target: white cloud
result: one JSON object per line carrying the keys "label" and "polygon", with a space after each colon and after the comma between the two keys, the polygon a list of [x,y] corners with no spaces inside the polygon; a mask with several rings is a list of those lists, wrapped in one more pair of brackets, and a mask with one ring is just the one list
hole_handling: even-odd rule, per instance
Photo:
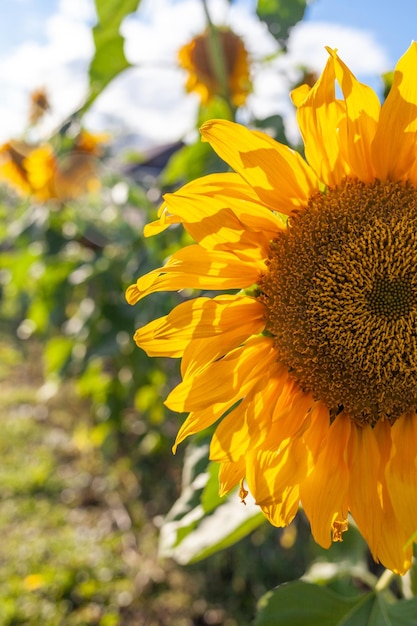
{"label": "white cloud", "polygon": [[355,74],[359,76],[378,75],[389,68],[388,55],[376,41],[372,33],[368,31],[343,26],[338,24],[322,22],[300,22],[293,28],[289,42],[289,61],[295,64],[308,66],[313,71],[320,72],[328,57],[325,46],[338,49],[338,54]]}
{"label": "white cloud", "polygon": [[95,23],[96,18],[93,1],[89,0],[60,0],[60,7],[59,9],[60,13],[75,21]]}
{"label": "white cloud", "polygon": [[92,109],[86,116],[86,124],[93,130],[109,130],[117,135],[121,133],[129,134],[136,133],[142,135],[142,144],[158,143],[169,143],[187,134],[194,125],[197,103],[195,99],[184,97],[180,72],[163,68],[156,71],[151,67],[145,68],[131,68],[117,78],[97,100]]}

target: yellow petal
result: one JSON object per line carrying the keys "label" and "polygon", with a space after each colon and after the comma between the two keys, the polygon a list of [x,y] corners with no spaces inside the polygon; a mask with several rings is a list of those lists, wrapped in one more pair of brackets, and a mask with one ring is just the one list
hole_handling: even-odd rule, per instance
{"label": "yellow petal", "polygon": [[214,289],[230,289],[247,288],[257,282],[260,273],[264,268],[264,263],[260,261],[256,263],[251,259],[245,262],[234,254],[222,251],[207,251],[197,245],[193,245],[181,249],[172,256],[165,266],[154,270],[139,278],[136,284],[130,286],[126,292],[126,300],[132,305],[151,293],[162,291],[171,291],[189,288],[216,290]]}
{"label": "yellow petal", "polygon": [[[192,238],[204,248],[232,251],[238,256],[241,249],[245,255],[250,251],[257,253],[258,258],[265,258],[269,254],[270,239],[276,236],[278,229],[277,227],[274,232],[266,233],[262,230],[261,219],[257,230],[249,230],[247,226],[241,222],[235,212],[225,204],[223,200],[193,195],[182,196],[178,194],[166,195],[167,206],[176,215],[186,211],[190,214],[183,223],[185,228]],[[201,213],[193,223],[192,218],[196,206]],[[244,207],[246,202],[240,198],[240,202]],[[265,210],[270,217],[271,212]],[[259,206],[260,214],[263,207]]]}
{"label": "yellow petal", "polygon": [[224,462],[220,464],[219,475],[219,495],[222,497],[234,488],[245,476],[246,465],[244,457],[235,462]]}
{"label": "yellow petal", "polygon": [[306,476],[308,472],[308,457],[303,439],[296,438],[288,440],[275,450],[266,450],[260,449],[248,452],[246,475],[248,486],[258,505],[262,507],[282,504],[289,489],[300,483]]}
{"label": "yellow petal", "polygon": [[284,527],[289,525],[295,517],[299,509],[300,494],[299,484],[285,487],[282,493],[282,502],[266,505],[262,505],[261,508],[268,521],[273,525],[279,527]]}
{"label": "yellow petal", "polygon": [[[255,195],[249,186],[236,174],[228,174],[234,179],[232,185],[230,179],[223,189],[210,180],[204,184],[198,181],[196,185],[189,184],[174,194],[165,194],[165,202],[167,211],[181,221],[192,238],[205,248],[230,249],[237,250],[252,247],[261,248],[263,255],[267,257],[269,242],[285,225],[284,221],[265,207]],[[236,178],[240,179],[240,183],[236,183]]]}
{"label": "yellow petal", "polygon": [[358,427],[352,423],[351,435],[349,443],[349,463],[350,467],[349,508],[358,526],[361,533],[367,542],[374,557],[376,556],[383,524],[383,517],[382,504],[380,495],[379,478],[380,457],[379,448],[374,431],[370,426]]}
{"label": "yellow petal", "polygon": [[392,87],[381,109],[380,119],[373,146],[373,159],[375,164],[376,176],[381,179],[398,180],[407,179],[411,170],[415,168],[417,159],[416,146],[417,118],[417,42],[413,42],[405,54],[400,58],[395,69]]}
{"label": "yellow petal", "polygon": [[328,436],[331,425],[330,422],[329,409],[322,403],[318,401],[312,404],[311,408],[306,415],[295,435],[297,437],[301,438],[306,448],[308,471],[308,476],[314,471],[317,460],[325,442]]}
{"label": "yellow petal", "polygon": [[416,538],[417,532],[417,414],[413,412],[401,416],[391,428],[392,447],[391,456],[386,468],[386,479],[391,501],[396,515],[408,538]]}
{"label": "yellow petal", "polygon": [[309,395],[299,391],[296,396],[288,414],[296,424],[290,429],[285,421],[284,427],[289,434],[288,439],[282,440],[282,434],[279,427],[283,425],[280,418],[273,425],[267,439],[261,446],[261,450],[251,453],[247,457],[247,475],[248,485],[267,518],[273,525],[282,527],[288,525],[296,515],[299,507],[300,493],[300,485],[314,469],[314,463],[328,430],[329,415],[326,407],[320,403],[315,403],[311,411],[306,414],[306,404],[313,402]]}
{"label": "yellow petal", "polygon": [[248,449],[253,449],[261,444],[267,436],[270,428],[274,409],[286,379],[281,367],[276,363],[269,368],[268,377],[262,377],[242,401],[240,405],[221,421],[212,438],[210,449],[210,459],[218,461],[236,461],[247,453]]}
{"label": "yellow petal", "polygon": [[305,427],[308,417],[308,413],[312,406],[314,401],[310,395],[302,391],[292,379],[288,378],[283,386],[282,392],[279,397],[274,407],[273,419],[269,435],[261,447],[265,450],[277,450],[283,440],[298,436],[301,430]]}
{"label": "yellow petal", "polygon": [[[198,298],[183,303],[174,308],[168,315],[157,319],[136,331],[134,338],[138,346],[145,350],[149,356],[160,356],[181,357],[189,343],[198,339],[206,339],[205,345],[199,345],[201,360],[207,363],[238,346],[251,335],[260,333],[265,325],[263,305],[253,298],[245,296],[231,295],[225,295],[214,298]],[[201,353],[204,349],[204,359]]]}
{"label": "yellow petal", "polygon": [[393,571],[402,575],[410,568],[413,554],[413,547],[405,530],[400,523],[397,517],[391,501],[385,477],[388,462],[392,454],[391,427],[387,421],[379,420],[374,429],[375,435],[377,439],[380,456],[380,466],[379,470],[380,484],[380,491],[383,509],[383,518],[381,524],[381,532],[378,546],[375,551],[375,558],[385,566]]}
{"label": "yellow petal", "polygon": [[225,160],[252,188],[265,206],[269,207],[273,210],[289,215],[295,208],[304,207],[312,194],[319,190],[318,181],[308,166],[298,153],[275,141],[267,135],[249,130],[241,125],[224,120],[210,120],[201,127],[201,132],[204,140],[208,141],[221,158]]}
{"label": "yellow petal", "polygon": [[[245,394],[249,392],[259,379],[259,372],[251,370],[253,355],[250,350],[245,354],[245,346],[232,352],[232,357],[238,362],[243,363],[243,369],[238,369],[239,378],[236,385],[227,389],[226,395],[217,401],[210,394],[210,389],[208,389],[209,397],[198,397],[198,387],[197,392],[197,404],[194,399],[194,405],[198,407],[190,413],[178,432],[173,449],[175,453],[177,447],[184,439],[209,427],[240,401]],[[190,410],[184,408],[186,402],[188,407],[188,394],[190,387],[194,388],[192,384],[196,373],[200,375],[200,382],[204,388],[204,376],[208,376],[209,382],[213,370],[219,373],[219,363],[223,363],[224,360],[202,368],[201,372],[197,369],[193,370],[191,376],[186,380],[186,384],[182,383],[175,388],[168,397],[166,404],[175,411]],[[276,358],[275,353],[271,348],[271,344],[268,340],[260,339],[247,341],[250,349],[252,343],[261,362],[272,366]],[[228,371],[227,376],[233,375],[233,368],[232,372]],[[245,365],[245,359],[249,361]],[[216,398],[216,388],[214,394]],[[193,403],[193,397],[190,402]]]}
{"label": "yellow petal", "polygon": [[[214,403],[201,410],[190,412],[188,416],[182,425],[179,430],[172,450],[175,455],[178,446],[188,437],[204,430],[216,422],[227,410],[228,406],[228,402],[217,402],[219,403]],[[233,399],[230,404],[233,405]]]}
{"label": "yellow petal", "polygon": [[229,353],[222,359],[209,364],[199,372],[186,370],[183,381],[169,394],[165,404],[172,410],[179,412],[204,410],[209,403],[225,402],[225,410],[229,402],[243,397],[258,381],[265,374],[265,370],[276,361],[276,353],[271,340],[265,337],[255,337],[248,340],[245,345],[238,348]]}
{"label": "yellow petal", "polygon": [[350,168],[342,152],[343,140],[340,136],[340,126],[346,115],[345,106],[335,98],[335,66],[333,57],[330,57],[321,76],[314,86],[307,94],[304,86],[302,91],[296,90],[291,94],[294,103],[297,107],[297,120],[304,143],[306,159],[319,178],[327,185],[337,185],[350,172]]}
{"label": "yellow petal", "polygon": [[380,109],[380,102],[374,91],[366,85],[359,82],[333,50],[327,49],[334,62],[336,77],[342,90],[346,105],[346,144],[344,148],[352,173],[364,182],[371,182],[374,178],[374,171],[371,154],[371,145],[376,132]]}
{"label": "yellow petal", "polygon": [[334,522],[341,517],[346,519],[347,515],[346,501],[349,485],[349,470],[347,462],[347,451],[351,428],[351,420],[343,414],[339,414],[329,429],[328,433],[313,469],[310,474],[300,487],[301,500],[306,514],[310,522],[312,533],[315,539],[322,547],[327,548],[331,545]]}
{"label": "yellow petal", "polygon": [[410,569],[413,557],[413,546],[408,537],[396,518],[394,510],[391,508],[384,512],[380,539],[374,555],[373,551],[372,553],[375,559],[383,564],[387,568],[398,574],[403,575]]}
{"label": "yellow petal", "polygon": [[[262,205],[259,198],[248,184],[236,173],[229,172],[204,176],[187,184],[174,194],[168,194],[164,196],[167,210],[180,218],[188,230],[193,226],[198,225],[202,219],[206,223],[210,216],[226,209],[231,210],[240,222],[248,229],[256,232],[260,231],[265,232],[272,238],[284,225],[281,219],[268,208]],[[181,200],[174,206],[171,201],[177,198]]]}
{"label": "yellow petal", "polygon": [[162,213],[159,219],[149,223],[145,225],[143,233],[145,237],[154,236],[162,232],[172,225],[178,224],[182,221],[175,216],[167,214],[167,210]]}

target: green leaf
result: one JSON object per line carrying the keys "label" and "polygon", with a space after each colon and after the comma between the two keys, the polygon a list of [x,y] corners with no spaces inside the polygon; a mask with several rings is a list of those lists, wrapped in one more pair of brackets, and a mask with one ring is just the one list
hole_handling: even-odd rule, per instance
{"label": "green leaf", "polygon": [[162,186],[176,186],[187,182],[209,173],[225,171],[229,168],[220,159],[208,143],[202,143],[199,138],[196,143],[184,146],[171,157],[161,176],[161,182]]}
{"label": "green leaf", "polygon": [[417,553],[417,546],[415,543],[413,547],[414,553],[414,557],[409,573],[409,583],[411,592],[413,596],[417,596],[417,557],[416,559]]}
{"label": "green leaf", "polygon": [[417,622],[417,599],[394,601],[392,596],[385,591],[379,592],[371,592],[353,597],[337,594],[326,587],[312,584],[301,581],[297,581],[282,585],[262,598],[259,605],[259,611],[253,626],[311,626],[415,626]]}
{"label": "green leaf", "polygon": [[389,602],[390,598],[382,593],[376,595],[375,607],[372,613],[372,621],[365,623],[370,626],[416,626],[417,622],[417,598],[393,602]]}
{"label": "green leaf", "polygon": [[372,614],[375,603],[375,595],[372,593],[368,593],[357,600],[351,610],[344,616],[340,622],[340,626],[363,626],[372,624]]}
{"label": "green leaf", "polygon": [[284,48],[289,35],[290,29],[299,21],[303,18],[307,3],[306,0],[258,0],[257,7],[257,14],[260,19],[266,23],[270,32]]}
{"label": "green leaf", "polygon": [[66,362],[69,358],[73,347],[73,342],[71,338],[59,336],[51,338],[46,344],[44,352],[44,356],[46,367],[46,373],[56,373],[63,369]]}
{"label": "green leaf", "polygon": [[129,14],[137,10],[141,0],[95,0],[98,21],[93,30],[93,35],[95,47],[95,53],[89,68],[90,92],[87,101],[82,109],[83,113],[111,81],[119,74],[130,66],[124,54],[124,41],[119,31],[123,19]]}
{"label": "green leaf", "polygon": [[301,626],[336,626],[342,624],[342,619],[356,606],[358,599],[339,596],[325,587],[298,581],[282,585],[262,598],[260,604],[260,610],[255,621],[255,626]]}
{"label": "green leaf", "polygon": [[288,144],[288,141],[285,132],[284,122],[282,116],[278,115],[273,115],[266,118],[256,120],[256,127],[272,135],[274,139],[284,144]]}
{"label": "green leaf", "polygon": [[240,502],[236,490],[227,498],[220,498],[218,494],[218,464],[208,462],[208,445],[188,446],[184,463],[182,493],[167,516],[161,529],[160,542],[160,556],[172,558],[182,564],[189,564],[203,559],[237,542],[266,520],[256,505],[248,501],[246,506]]}

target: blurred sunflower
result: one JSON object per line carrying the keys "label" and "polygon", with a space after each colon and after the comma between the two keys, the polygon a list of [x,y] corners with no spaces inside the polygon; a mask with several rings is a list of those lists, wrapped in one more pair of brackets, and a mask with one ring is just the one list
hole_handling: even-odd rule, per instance
{"label": "blurred sunflower", "polygon": [[[188,72],[186,87],[187,92],[196,92],[204,105],[217,95],[230,96],[231,100],[236,107],[244,104],[251,88],[248,54],[242,41],[234,32],[227,28],[218,28],[215,32],[218,38],[218,43],[213,38],[213,31],[207,30],[194,38],[180,49],[178,53],[178,61],[180,66]],[[216,66],[212,46],[218,44],[216,51],[219,55],[220,68]],[[223,82],[221,74],[222,69],[225,75]]]}
{"label": "blurred sunflower", "polygon": [[102,156],[104,151],[103,146],[109,139],[109,135],[105,133],[94,134],[82,129],[76,138],[71,149],[60,157],[59,164],[55,174],[55,188],[57,196],[62,199],[74,198],[79,196],[86,192],[96,192],[100,187],[100,182],[97,175],[97,170],[98,158]]}
{"label": "blurred sunflower", "polygon": [[7,184],[22,196],[30,196],[39,201],[44,201],[54,197],[54,180],[57,164],[51,144],[45,144],[38,146],[19,141],[11,140],[0,147],[0,181]]}
{"label": "blurred sunflower", "polygon": [[31,197],[41,202],[52,199],[64,200],[76,197],[87,191],[95,191],[99,186],[99,181],[97,177],[97,158],[102,155],[103,143],[108,140],[108,136],[103,134],[94,135],[82,129],[68,150],[58,155],[50,143],[36,144],[32,145],[25,142],[12,140],[0,146],[0,182],[6,183],[21,195]]}
{"label": "blurred sunflower", "polygon": [[[210,458],[220,463],[220,492],[224,494],[240,483],[244,497],[243,479],[271,524],[286,527],[296,515],[301,500],[316,542],[327,549],[348,527],[348,512],[353,516],[375,559],[400,574],[409,569],[417,524],[417,84],[417,43],[413,43],[397,65],[390,93],[382,106],[373,90],[358,81],[332,49],[323,72],[312,88],[304,84],[292,93],[307,159],[263,134],[226,121],[214,120],[202,125],[202,136],[236,172],[205,176],[166,196],[157,222],[148,225],[145,235],[152,235],[180,222],[196,242],[174,254],[163,267],[150,272],[126,290],[131,305],[152,292],[183,289],[224,290],[239,289],[239,293],[196,298],[178,305],[172,312],[136,331],[135,342],[152,356],[182,357],[182,382],[169,394],[166,404],[171,410],[190,413],[177,436],[175,447],[185,438],[220,421],[212,437]],[[339,84],[343,99],[335,98],[335,80]]]}

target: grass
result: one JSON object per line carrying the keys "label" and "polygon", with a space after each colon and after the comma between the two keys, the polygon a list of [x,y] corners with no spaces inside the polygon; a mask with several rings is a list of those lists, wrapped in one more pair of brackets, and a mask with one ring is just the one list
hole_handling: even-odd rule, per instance
{"label": "grass", "polygon": [[77,397],[69,383],[61,384],[52,398],[39,373],[39,346],[31,346],[24,357],[4,337],[0,344],[2,355],[1,371],[0,506],[0,625],[87,625],[114,626],[120,624],[172,625],[187,626],[193,623],[190,613],[194,584],[187,580],[187,575],[170,564],[163,567],[157,560],[157,531],[138,498],[140,489],[128,458],[118,457],[111,464],[96,443],[88,409]]}
{"label": "grass", "polygon": [[[1,426],[0,451],[0,626],[210,626],[248,626],[252,621],[258,599],[269,589],[283,581],[302,575],[306,560],[296,548],[284,549],[280,545],[278,531],[267,524],[231,548],[195,565],[185,567],[168,560],[161,562],[158,556],[158,524],[178,496],[181,467],[181,451],[174,459],[169,452],[170,443],[157,449],[142,445],[147,436],[138,439],[135,417],[126,419],[122,432],[106,439],[104,426],[93,422],[88,405],[80,400],[70,382],[63,382],[55,386],[45,383],[42,376],[42,350],[39,344],[27,342],[17,346],[4,333],[0,338]],[[176,423],[168,427],[175,433]]]}

